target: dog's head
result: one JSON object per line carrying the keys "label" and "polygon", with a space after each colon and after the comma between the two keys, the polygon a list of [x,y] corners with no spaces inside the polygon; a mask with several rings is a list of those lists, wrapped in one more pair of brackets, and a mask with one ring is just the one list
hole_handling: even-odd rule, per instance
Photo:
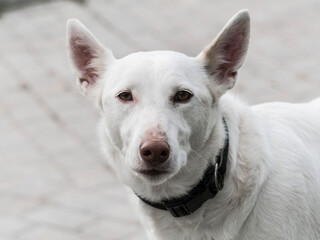
{"label": "dog's head", "polygon": [[[104,124],[103,134],[105,139],[109,160],[122,180],[127,184],[134,188],[149,186],[159,186],[187,174],[189,179],[199,178],[211,159],[215,159],[212,153],[217,154],[222,142],[217,135],[219,131],[214,128],[221,119],[218,104],[219,99],[226,91],[234,86],[237,72],[244,60],[249,40],[249,16],[247,11],[241,11],[232,18],[224,28],[213,43],[206,48],[196,57],[189,57],[179,53],[167,51],[141,52],[131,54],[121,59],[115,59],[111,51],[107,49],[77,20],[69,20],[67,34],[68,55],[82,93],[93,100],[101,110]],[[202,152],[208,149],[208,143],[212,144],[209,156]]]}

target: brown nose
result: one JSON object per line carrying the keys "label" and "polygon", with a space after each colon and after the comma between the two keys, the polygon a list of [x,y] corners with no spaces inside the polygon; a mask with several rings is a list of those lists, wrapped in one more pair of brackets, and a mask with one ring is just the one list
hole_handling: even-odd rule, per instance
{"label": "brown nose", "polygon": [[140,149],[140,153],[141,157],[146,163],[154,165],[158,165],[165,162],[169,157],[170,153],[170,148],[168,144],[164,141],[162,140],[160,141],[146,141],[141,144]]}

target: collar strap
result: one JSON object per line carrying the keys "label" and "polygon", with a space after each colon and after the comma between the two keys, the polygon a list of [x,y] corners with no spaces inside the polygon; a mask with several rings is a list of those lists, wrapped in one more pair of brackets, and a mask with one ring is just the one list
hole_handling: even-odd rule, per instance
{"label": "collar strap", "polygon": [[224,117],[222,118],[226,135],[224,146],[220,153],[216,158],[215,164],[208,167],[205,172],[200,182],[192,189],[185,195],[181,197],[168,200],[164,200],[158,203],[152,202],[141,197],[142,196],[137,195],[142,201],[151,206],[158,209],[165,210],[169,211],[173,217],[180,217],[188,215],[194,212],[202,206],[206,201],[215,197],[218,191],[222,190],[224,183],[224,178],[226,171],[228,154],[229,142],[229,137],[227,125]]}

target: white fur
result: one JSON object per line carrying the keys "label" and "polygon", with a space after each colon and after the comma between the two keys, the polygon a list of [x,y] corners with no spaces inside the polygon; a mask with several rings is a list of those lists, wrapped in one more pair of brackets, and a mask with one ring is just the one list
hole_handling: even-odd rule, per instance
{"label": "white fur", "polygon": [[[320,240],[320,98],[312,102],[303,104],[272,103],[249,107],[225,91],[234,85],[236,74],[244,59],[249,39],[249,17],[247,11],[242,11],[231,20],[217,39],[197,57],[193,58],[174,52],[142,52],[132,54],[122,59],[115,60],[110,51],[103,48],[83,26],[74,20],[69,22],[68,43],[72,45],[72,34],[77,34],[84,43],[89,36],[89,44],[84,44],[90,48],[103,50],[92,61],[93,72],[99,72],[98,80],[81,86],[82,92],[92,97],[99,107],[103,116],[100,131],[106,157],[121,181],[128,186],[136,193],[152,201],[183,195],[197,183],[208,165],[213,163],[216,155],[223,146],[225,135],[222,122],[222,115],[226,119],[230,137],[228,162],[224,188],[213,199],[209,200],[193,214],[179,218],[172,217],[169,212],[152,208],[136,198],[143,222],[151,240],[244,240],[253,239],[273,240],[277,239]],[[143,164],[139,152],[139,146],[146,133],[153,129],[159,129],[164,132],[171,151],[167,166],[169,174],[153,179],[149,179],[136,172]],[[194,95],[188,103],[175,104],[170,100],[177,90],[189,89]],[[124,90],[132,92],[135,101],[123,103],[116,97]],[[78,54],[68,50],[72,65],[80,79],[83,69],[73,63]],[[231,42],[231,49],[229,53],[228,47],[221,46],[227,41]],[[221,69],[219,64],[229,63]],[[242,34],[241,38],[237,39],[238,34]],[[239,45],[232,43],[239,40]]]}

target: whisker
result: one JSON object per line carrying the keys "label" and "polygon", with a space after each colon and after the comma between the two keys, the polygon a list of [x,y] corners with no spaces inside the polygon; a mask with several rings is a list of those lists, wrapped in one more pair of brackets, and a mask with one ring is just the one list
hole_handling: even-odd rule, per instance
{"label": "whisker", "polygon": [[197,152],[191,148],[191,151],[197,155],[202,161],[207,162],[207,160],[206,160]]}

